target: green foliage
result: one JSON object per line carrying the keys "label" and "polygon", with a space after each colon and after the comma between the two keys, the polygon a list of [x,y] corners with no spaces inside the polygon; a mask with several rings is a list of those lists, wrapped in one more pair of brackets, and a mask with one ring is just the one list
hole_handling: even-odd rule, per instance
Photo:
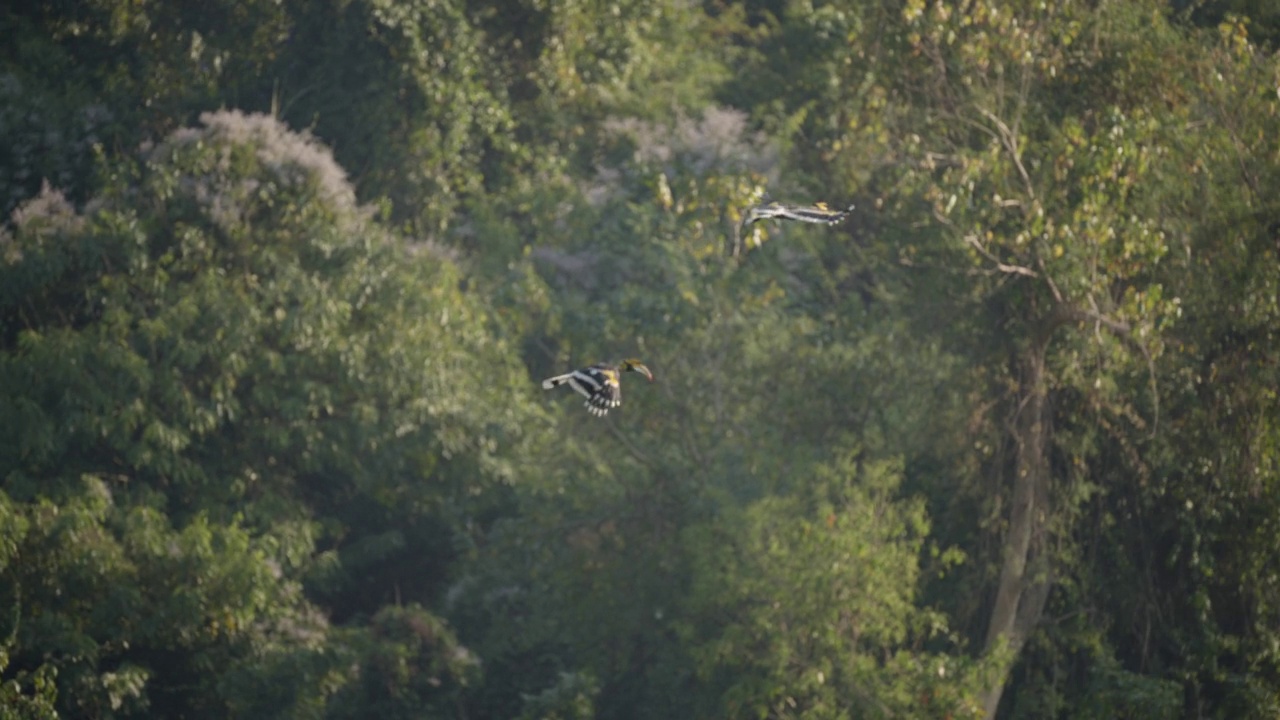
{"label": "green foliage", "polygon": [[1182,689],[1176,681],[1160,680],[1125,671],[1113,660],[1103,659],[1090,669],[1090,679],[1085,701],[1073,704],[1072,712],[1080,718],[1119,717],[1177,718],[1182,705]]}
{"label": "green foliage", "polygon": [[[0,718],[7,720],[48,720],[56,718],[57,688],[56,684],[57,668],[49,663],[42,663],[34,672],[26,670],[8,671],[22,613],[22,596],[16,587],[0,593],[0,603],[4,603],[4,614],[0,620],[0,630],[5,633],[0,643]],[[0,489],[0,576],[8,575],[12,563],[20,557],[19,550],[28,533],[30,526],[20,509]]]}
{"label": "green foliage", "polygon": [[[1008,679],[998,714],[1009,717],[1274,717],[1280,681],[1277,520],[1278,146],[1274,11],[1261,2],[677,2],[355,0],[166,4],[95,0],[0,9],[0,231],[0,712],[20,716],[343,716],[525,718],[970,716]],[[536,380],[586,362],[641,356],[658,378],[623,377],[624,406],[600,421],[566,393],[540,393]],[[742,210],[765,197],[857,205],[848,221],[830,229],[762,221],[738,236]],[[1003,587],[1016,587],[1026,644],[985,643]],[[1018,528],[1028,530],[1026,583],[1002,587]],[[1042,468],[1031,523],[1016,527],[1016,489]]]}
{"label": "green foliage", "polygon": [[[4,720],[55,720],[58,716],[55,705],[56,701],[55,669],[46,664],[34,673],[19,671],[14,678],[0,680],[0,717]],[[8,654],[0,650],[0,672],[4,671],[8,664]]]}
{"label": "green foliage", "polygon": [[[1141,551],[1134,577],[1148,578],[1113,610],[1119,620],[1141,607],[1146,631],[1124,629],[1103,640],[1132,650],[1120,657],[1142,682],[1162,683],[1198,651],[1151,652],[1150,625],[1167,612],[1170,574],[1159,570],[1172,538],[1204,525],[1184,519],[1188,507],[1214,514],[1229,503],[1216,491],[1182,505],[1166,495],[1194,463],[1190,441],[1151,441],[1169,416],[1161,367],[1172,347],[1211,347],[1204,340],[1183,345],[1180,336],[1193,304],[1225,320],[1268,296],[1274,234],[1256,224],[1275,216],[1257,189],[1270,186],[1273,148],[1254,144],[1275,130],[1274,66],[1253,49],[1244,23],[1224,23],[1216,33],[1188,34],[1170,25],[1160,3],[1086,5],[1081,3],[951,4],[918,2],[895,8],[837,3],[789,5],[778,26],[758,36],[759,61],[744,77],[775,73],[789,81],[735,87],[755,108],[761,123],[802,141],[794,153],[816,187],[853,187],[872,197],[879,216],[867,233],[871,252],[834,255],[839,262],[880,260],[871,267],[880,288],[910,287],[910,295],[879,295],[898,304],[913,328],[940,335],[947,347],[968,357],[975,370],[951,378],[972,397],[965,442],[915,456],[914,461],[954,468],[967,481],[949,503],[936,491],[940,534],[962,539],[977,516],[999,539],[1008,496],[993,489],[991,478],[1007,477],[1019,440],[1002,438],[1022,411],[1017,358],[1049,328],[1059,328],[1049,349],[1047,379],[1054,416],[1052,531],[1063,535],[1053,554],[1070,613],[1113,586],[1122,554],[1099,551],[1118,541]],[[1264,665],[1233,673],[1216,669],[1198,713],[1241,685],[1234,679],[1269,675]],[[948,596],[961,624],[983,632],[983,604],[956,592]],[[1178,550],[1178,562],[1215,563],[1225,547]],[[1049,682],[1059,683],[1058,653],[1037,653],[1027,664],[1055,667]],[[1093,676],[1076,668],[1067,697],[1078,698]],[[1184,377],[1202,377],[1204,392],[1234,392],[1204,378],[1202,363]],[[750,94],[755,87],[782,88],[770,105]],[[994,578],[990,557],[977,551],[972,566]],[[1052,308],[1076,308],[1073,321],[1057,324]],[[1219,660],[1227,646],[1199,637]],[[1206,627],[1190,615],[1168,626]],[[996,543],[975,538],[966,547],[999,549]],[[1070,646],[1082,638],[1065,633],[1052,639]],[[1215,422],[1178,422],[1178,427],[1219,427]],[[1234,417],[1268,427],[1259,414]],[[1178,405],[1171,416],[1182,417],[1191,405]],[[1261,384],[1250,397],[1269,397]],[[811,54],[780,52],[798,46]],[[1196,605],[1217,608],[1204,596]]]}
{"label": "green foliage", "polygon": [[274,85],[255,89],[258,104],[270,93],[272,105],[285,120],[298,127],[310,127],[329,142],[342,165],[353,173],[362,199],[388,203],[393,220],[404,223],[423,237],[433,237],[448,225],[461,198],[478,194],[499,168],[521,157],[510,137],[515,123],[497,67],[499,52],[485,40],[465,2],[362,0],[355,2],[327,2],[318,10],[314,3],[285,3],[290,23],[288,39],[279,45],[267,74]]}
{"label": "green foliage", "polygon": [[[1153,539],[1131,539],[1147,552],[1162,552],[1166,562],[1149,572],[1150,581],[1173,589],[1178,601],[1157,602],[1146,594],[1132,602],[1136,611],[1148,616],[1171,618],[1167,642],[1150,653],[1156,660],[1193,669],[1189,703],[1199,712],[1217,717],[1266,717],[1274,712],[1273,680],[1276,676],[1274,620],[1277,607],[1269,600],[1275,577],[1266,567],[1275,550],[1267,530],[1275,503],[1275,375],[1270,338],[1276,317],[1274,203],[1261,189],[1275,183],[1276,150],[1260,140],[1274,128],[1280,104],[1273,92],[1261,93],[1259,83],[1275,72],[1274,58],[1267,58],[1251,45],[1243,23],[1227,23],[1218,28],[1207,59],[1216,74],[1200,74],[1193,89],[1214,121],[1183,135],[1179,147],[1187,172],[1186,182],[1168,201],[1185,220],[1184,249],[1189,259],[1170,276],[1184,291],[1184,319],[1175,327],[1163,368],[1170,408],[1169,435],[1153,461],[1153,486],[1136,498],[1136,510],[1153,515]],[[1220,443],[1227,435],[1237,442]]]}
{"label": "green foliage", "polygon": [[1179,19],[1185,19],[1199,26],[1206,27],[1216,27],[1226,22],[1240,21],[1247,25],[1251,41],[1262,49],[1275,48],[1280,40],[1280,9],[1269,3],[1258,0],[1201,0],[1197,2],[1188,2],[1188,0],[1173,0],[1170,4],[1177,12]]}
{"label": "green foliage", "polygon": [[[317,540],[342,559],[390,526],[404,535],[431,542],[421,527],[446,523],[445,509],[512,475],[496,448],[520,437],[521,411],[509,401],[513,369],[486,326],[482,309],[459,290],[456,272],[436,250],[408,256],[356,206],[353,192],[326,151],[266,118],[225,113],[206,116],[206,128],[179,132],[152,150],[143,168],[121,167],[117,186],[80,216],[53,192],[22,210],[5,254],[5,442],[1,467],[8,494],[44,525],[34,525],[8,572],[30,598],[21,605],[20,659],[41,647],[58,657],[62,707],[133,712],[207,706],[209,713],[318,709],[343,679],[325,645],[328,626],[301,594],[301,581],[315,573]],[[331,572],[323,596],[336,605],[366,596],[389,598],[398,582],[371,580],[413,560],[403,545],[369,562]],[[282,682],[268,693],[253,690],[266,675]],[[81,627],[84,617],[97,617],[110,631]],[[424,598],[424,585],[406,585],[405,591]],[[78,600],[46,606],[64,592]],[[88,492],[80,476],[96,477]]]}
{"label": "green foliage", "polygon": [[[471,365],[478,393],[504,398],[498,369],[479,374],[470,359],[480,352],[502,357],[484,329],[481,313],[462,298],[449,265],[430,253],[405,260],[355,207],[353,194],[329,156],[264,119],[227,114],[210,116],[208,131],[180,133],[154,150],[141,182],[150,215],[140,216],[124,203],[135,201],[132,190],[102,204],[90,218],[73,218],[55,198],[24,212],[9,267],[7,328],[15,353],[6,364],[14,406],[32,412],[14,417],[7,466],[37,468],[80,447],[82,454],[110,460],[100,471],[125,471],[195,498],[207,492],[224,499],[281,491],[324,470],[372,492],[374,484],[415,468],[430,472],[433,454],[457,455],[475,447],[478,461],[492,469],[488,449],[496,439],[460,427],[475,420],[499,435],[515,428],[513,415],[484,413],[487,402],[461,402],[454,370]],[[360,459],[334,449],[353,443],[363,448]],[[41,397],[57,397],[58,415],[51,416]],[[386,496],[389,504],[423,502]],[[327,492],[338,503],[342,494],[334,485]],[[54,424],[57,416],[83,419]],[[414,443],[433,424],[425,443]]]}
{"label": "green foliage", "polygon": [[238,523],[216,524],[199,515],[183,528],[173,528],[156,507],[119,505],[102,479],[85,476],[82,493],[57,505],[45,500],[18,506],[21,522],[27,529],[15,551],[18,561],[3,570],[4,604],[13,607],[11,660],[19,667],[35,667],[33,702],[52,697],[52,681],[56,674],[58,711],[71,716],[137,715],[147,711],[219,714],[233,707],[234,690],[224,680],[238,671],[267,665],[283,650],[317,652],[325,638],[328,625],[302,597],[300,584],[283,577],[276,537],[251,533]]}
{"label": "green foliage", "polygon": [[588,177],[604,152],[601,141],[610,120],[619,117],[668,118],[681,111],[697,111],[710,99],[717,82],[728,74],[722,59],[724,51],[714,40],[716,25],[695,5],[665,0],[659,2],[575,0],[552,2],[526,0],[516,3],[473,2],[477,18],[492,46],[505,49],[502,67],[519,132],[538,182],[565,170]]}
{"label": "green foliage", "polygon": [[[755,502],[781,504],[781,516],[800,514],[813,468],[828,457],[832,443],[863,433],[882,450],[936,392],[927,362],[902,359],[874,333],[858,339],[852,333],[882,327],[872,318],[811,317],[830,289],[809,274],[818,267],[802,232],[730,257],[736,210],[770,168],[756,164],[770,154],[730,113],[715,111],[672,127],[635,122],[617,126],[619,144],[630,147],[634,159],[604,168],[575,213],[531,221],[533,226],[554,228],[517,268],[516,283],[502,297],[533,316],[528,361],[541,373],[617,355],[640,355],[658,376],[653,385],[623,380],[624,405],[603,424],[581,413],[577,402],[549,397],[568,414],[560,422],[578,442],[559,442],[539,475],[518,489],[516,516],[495,526],[478,554],[475,572],[454,588],[459,628],[482,656],[504,667],[520,668],[527,679],[491,710],[493,717],[519,712],[521,696],[537,696],[564,671],[586,670],[601,683],[595,712],[618,717],[718,715],[725,688],[701,678],[691,640],[679,629],[698,626],[697,608],[714,601],[692,597],[701,584],[717,582],[706,553],[735,528],[716,518],[737,517]],[[902,669],[938,666],[906,649],[893,656]],[[780,586],[803,576],[803,556],[777,571]],[[893,412],[874,411],[893,396],[912,399]],[[949,690],[939,694],[939,707],[958,706],[959,694]],[[908,622],[884,617],[904,608],[901,604],[878,615],[878,622]],[[582,228],[562,241],[561,227]],[[745,566],[734,578],[759,574]],[[908,542],[902,556],[922,551]],[[814,606],[826,597],[815,590]]]}
{"label": "green foliage", "polygon": [[356,680],[344,688],[327,710],[325,717],[339,718],[352,717],[419,718],[451,717],[458,706],[461,690],[478,676],[479,662],[457,640],[444,622],[419,606],[412,605],[405,607],[386,606],[371,619],[368,633],[359,640],[355,650],[357,655]]}
{"label": "green foliage", "polygon": [[54,184],[79,202],[89,198],[95,189],[95,147],[113,152],[130,152],[140,144],[184,125],[200,112],[228,102],[238,105],[286,37],[288,20],[277,2],[214,2],[191,8],[165,4],[97,0],[81,3],[37,3],[0,10],[0,32],[11,39],[0,58],[0,158],[0,214],[39,192],[43,180]]}
{"label": "green foliage", "polygon": [[919,652],[920,643],[948,636],[944,617],[915,607],[922,544],[928,530],[921,503],[893,500],[901,471],[888,462],[864,465],[848,459],[818,469],[803,491],[791,495],[767,497],[690,530],[685,544],[700,551],[693,563],[689,615],[677,625],[692,647],[699,677],[716,689],[718,702],[700,712],[705,717],[952,717],[976,715],[974,669],[945,655]]}
{"label": "green foliage", "polygon": [[595,717],[593,699],[599,692],[598,685],[587,676],[577,673],[562,673],[554,685],[534,695],[525,695],[520,720],[588,720]]}

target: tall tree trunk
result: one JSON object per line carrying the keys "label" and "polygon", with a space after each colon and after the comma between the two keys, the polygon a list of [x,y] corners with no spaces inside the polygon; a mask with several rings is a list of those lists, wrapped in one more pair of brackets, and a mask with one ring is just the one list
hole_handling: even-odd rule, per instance
{"label": "tall tree trunk", "polygon": [[1014,424],[1016,464],[1008,526],[1002,549],[1002,565],[994,604],[991,612],[984,651],[988,654],[1004,648],[1011,658],[982,698],[988,720],[995,716],[1011,666],[1042,616],[1051,585],[1051,579],[1045,550],[1045,532],[1049,509],[1049,467],[1047,455],[1049,440],[1045,355],[1052,328],[1037,338],[1022,360],[1021,406]]}

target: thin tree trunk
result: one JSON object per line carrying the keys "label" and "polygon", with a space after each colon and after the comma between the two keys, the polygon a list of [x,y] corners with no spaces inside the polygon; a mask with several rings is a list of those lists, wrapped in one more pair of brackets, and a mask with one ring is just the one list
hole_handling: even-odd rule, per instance
{"label": "thin tree trunk", "polygon": [[1023,359],[1021,397],[1022,406],[1014,422],[1016,465],[1008,527],[1002,550],[1002,566],[985,642],[985,652],[989,654],[1003,648],[1009,655],[1009,664],[1004,667],[983,697],[986,719],[994,718],[1007,680],[1009,669],[1042,616],[1051,585],[1051,579],[1044,550],[1049,494],[1047,389],[1044,363],[1050,330],[1036,340]]}

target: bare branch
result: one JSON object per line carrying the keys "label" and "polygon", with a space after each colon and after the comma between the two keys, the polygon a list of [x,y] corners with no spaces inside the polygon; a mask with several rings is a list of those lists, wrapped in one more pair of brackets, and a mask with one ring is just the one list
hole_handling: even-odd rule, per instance
{"label": "bare branch", "polygon": [[1056,302],[1060,304],[1065,304],[1065,299],[1051,276],[1047,271],[1042,256],[1037,252],[1035,256],[1037,265],[1042,273],[1047,284]]}
{"label": "bare branch", "polygon": [[1132,328],[1129,323],[1112,318],[1095,310],[1081,308],[1072,304],[1065,303],[1058,306],[1056,313],[1063,323],[1076,322],[1076,323],[1093,322],[1107,328],[1127,342],[1136,342],[1132,337]]}
{"label": "bare branch", "polygon": [[1030,94],[1030,88],[1033,74],[1031,66],[1024,63],[1021,67],[1020,85],[1018,99],[1017,108],[1014,114],[1014,120],[1012,128],[1014,137],[1018,136],[1027,105],[1027,100]]}
{"label": "bare branch", "polygon": [[933,170],[940,166],[961,167],[963,164],[962,160],[955,154],[930,151],[926,150],[923,154],[923,160],[918,164],[922,169]]}
{"label": "bare branch", "polygon": [[987,125],[964,116],[963,114],[956,113],[952,117],[966,125],[982,132],[989,136],[994,140],[1000,141],[1003,145],[1003,140],[998,132]]}
{"label": "bare branch", "polygon": [[983,108],[977,108],[980,113],[995,125],[998,131],[996,135],[1004,147],[1022,178],[1028,196],[1033,199],[1037,197],[1030,177],[1021,160],[1017,137],[1007,124],[993,113]]}
{"label": "bare branch", "polygon": [[1029,277],[1036,278],[1040,275],[1033,270],[1022,266],[1003,263],[985,248],[981,244],[975,236],[971,234],[964,237],[965,242],[971,246],[985,258],[994,264],[997,270],[1007,273],[1022,275]]}

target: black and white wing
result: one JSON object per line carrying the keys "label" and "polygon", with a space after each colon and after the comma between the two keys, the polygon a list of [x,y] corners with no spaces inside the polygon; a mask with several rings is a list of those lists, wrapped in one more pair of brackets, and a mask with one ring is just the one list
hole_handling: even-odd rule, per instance
{"label": "black and white wing", "polygon": [[838,223],[845,219],[854,208],[853,204],[842,210],[832,210],[823,203],[818,203],[811,205],[799,205],[776,202],[770,202],[752,207],[745,213],[742,224],[743,228],[762,219],[779,219],[831,225]]}
{"label": "black and white wing", "polygon": [[621,395],[617,368],[605,365],[594,365],[544,380],[543,385],[544,389],[550,389],[565,384],[586,398],[585,406],[593,415],[605,416],[609,409],[621,405]]}

